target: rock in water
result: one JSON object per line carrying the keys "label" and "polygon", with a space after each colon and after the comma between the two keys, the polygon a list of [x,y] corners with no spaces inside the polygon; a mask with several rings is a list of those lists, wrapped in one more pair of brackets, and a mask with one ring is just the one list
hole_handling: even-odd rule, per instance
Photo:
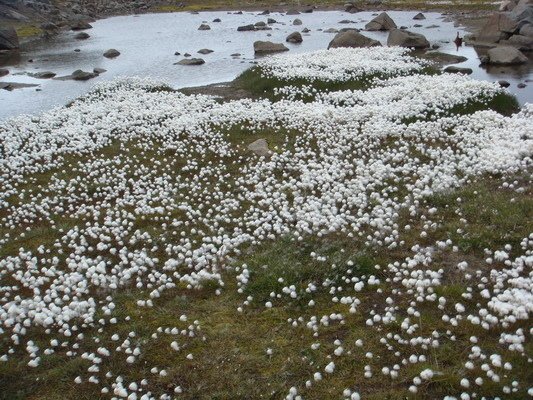
{"label": "rock in water", "polygon": [[420,13],[416,14],[413,18],[413,20],[425,20],[426,18],[423,13]]}
{"label": "rock in water", "polygon": [[280,43],[275,43],[267,41],[258,41],[254,42],[254,53],[257,54],[266,54],[278,52],[288,51],[289,49],[284,45]]}
{"label": "rock in water", "polygon": [[75,39],[82,40],[88,39],[91,36],[85,32],[80,32],[74,36]]}
{"label": "rock in water", "polygon": [[419,34],[403,30],[393,29],[389,34],[387,42],[387,46],[397,46],[410,48],[421,49],[428,48],[430,45],[429,41],[426,39],[424,35]]}
{"label": "rock in water", "polygon": [[71,25],[71,30],[75,31],[80,30],[92,29],[91,28],[93,27],[88,22],[79,20]]}
{"label": "rock in water", "polygon": [[213,50],[209,49],[204,49],[206,48],[199,50],[198,53],[201,54],[209,54],[213,52]]}
{"label": "rock in water", "polygon": [[199,58],[189,58],[191,59],[186,58],[174,64],[175,65],[185,65],[189,66],[200,65],[205,64],[205,61],[203,59]]}
{"label": "rock in water", "polygon": [[108,49],[103,55],[104,57],[109,58],[113,58],[117,57],[121,54],[118,50],[114,49]]}
{"label": "rock in water", "polygon": [[334,38],[328,45],[328,49],[332,48],[347,47],[353,48],[366,47],[372,47],[381,46],[381,43],[378,41],[367,37],[361,34],[354,30],[350,30],[338,33]]}
{"label": "rock in water", "polygon": [[56,73],[49,71],[44,71],[35,73],[28,74],[31,76],[38,79],[48,79],[52,78],[56,76]]}
{"label": "rock in water", "polygon": [[200,30],[209,30],[211,29],[209,25],[205,24],[201,24],[199,28],[197,29]]}
{"label": "rock in water", "polygon": [[296,19],[293,21],[293,25],[298,26],[298,25],[302,25],[302,21],[300,19]]}
{"label": "rock in water", "polygon": [[0,69],[0,77],[5,76],[9,74],[9,70],[1,68]]}
{"label": "rock in water", "polygon": [[237,29],[237,31],[255,31],[256,29],[254,25],[252,24],[248,24],[250,25],[239,26]]}
{"label": "rock in water", "polygon": [[294,32],[287,36],[286,41],[286,42],[293,43],[301,43],[303,40],[302,35],[298,32]]}
{"label": "rock in water", "polygon": [[18,36],[14,28],[10,27],[11,28],[0,28],[0,50],[13,50],[19,48],[19,43]]}
{"label": "rock in water", "polygon": [[444,72],[451,73],[458,73],[462,74],[469,75],[473,73],[473,70],[470,68],[465,68],[453,66],[450,66],[446,68],[445,67]]}
{"label": "rock in water", "polygon": [[93,78],[97,76],[98,76],[98,74],[89,72],[86,72],[81,70],[77,70],[73,72],[70,78],[74,80],[83,81],[85,81]]}
{"label": "rock in water", "polygon": [[366,24],[365,29],[372,31],[385,31],[395,29],[398,27],[395,23],[386,12],[384,12]]}
{"label": "rock in water", "polygon": [[498,46],[498,47],[491,49],[487,52],[487,57],[483,61],[484,63],[496,65],[515,65],[524,64],[528,62],[528,58],[521,52],[517,49],[513,47],[509,46]]}
{"label": "rock in water", "polygon": [[259,139],[248,145],[248,149],[256,155],[266,157],[271,155],[272,151],[268,148],[268,144],[266,140],[264,139]]}

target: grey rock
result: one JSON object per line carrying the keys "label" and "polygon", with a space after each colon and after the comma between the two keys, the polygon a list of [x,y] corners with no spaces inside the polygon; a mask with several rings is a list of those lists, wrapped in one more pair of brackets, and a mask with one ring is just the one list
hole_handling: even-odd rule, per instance
{"label": "grey rock", "polygon": [[420,13],[416,14],[413,18],[413,20],[425,20],[426,18],[424,14],[423,13]]}
{"label": "grey rock", "polygon": [[250,25],[239,26],[237,29],[237,31],[255,31],[256,29],[254,25],[252,24],[248,24]]}
{"label": "grey rock", "polygon": [[444,72],[451,73],[458,73],[462,74],[469,75],[473,73],[473,70],[470,68],[465,68],[453,66],[449,66],[444,69]]}
{"label": "grey rock", "polygon": [[298,32],[294,32],[287,36],[286,41],[286,42],[293,43],[301,43],[303,40],[302,35]]}
{"label": "grey rock", "polygon": [[516,35],[512,35],[508,40],[504,40],[500,41],[501,46],[502,45],[510,45],[515,47],[522,51],[527,51],[525,52],[532,51],[533,49],[533,37],[528,36]]}
{"label": "grey rock", "polygon": [[14,50],[19,48],[19,41],[18,36],[14,28],[11,27],[7,28],[0,28],[0,50]]}
{"label": "grey rock", "polygon": [[213,52],[213,50],[209,49],[202,49],[197,52],[200,54],[209,54]]}
{"label": "grey rock", "polygon": [[421,49],[429,48],[430,44],[424,35],[404,30],[394,29],[390,33],[387,41],[387,46],[397,46],[410,48]]}
{"label": "grey rock", "polygon": [[104,57],[109,58],[114,58],[118,57],[121,53],[117,50],[115,49],[108,49],[103,55]]}
{"label": "grey rock", "polygon": [[296,19],[293,21],[293,25],[297,26],[302,25],[302,21],[300,19]]}
{"label": "grey rock", "polygon": [[56,73],[49,71],[41,71],[43,72],[30,73],[29,75],[34,78],[41,79],[50,79],[56,76]]}
{"label": "grey rock", "polygon": [[272,151],[268,148],[268,144],[266,140],[264,139],[259,139],[248,145],[248,150],[255,154],[256,155],[262,157],[267,157],[272,155]]}
{"label": "grey rock", "polygon": [[101,74],[107,72],[107,70],[102,68],[96,67],[93,70],[93,72],[97,74]]}
{"label": "grey rock", "polygon": [[533,37],[533,25],[531,24],[524,24],[520,29],[519,34],[523,36],[532,37]]}
{"label": "grey rock", "polygon": [[267,21],[268,24],[273,24],[277,22],[276,20],[272,18],[268,18]]}
{"label": "grey rock", "polygon": [[93,78],[99,75],[93,72],[86,72],[82,70],[76,70],[70,75],[71,79],[79,81],[85,81]]}
{"label": "grey rock", "polygon": [[504,80],[500,80],[499,82],[498,80],[498,83],[501,87],[506,88],[510,86],[510,83],[509,82]]}
{"label": "grey rock", "polygon": [[383,12],[368,23],[366,24],[365,29],[372,31],[386,31],[398,28],[397,26],[387,13]]}
{"label": "grey rock", "polygon": [[336,33],[340,32],[336,29],[334,28],[330,28],[323,31],[325,33]]}
{"label": "grey rock", "polygon": [[221,21],[221,19],[220,18],[216,18],[211,22],[216,23],[220,23]]}
{"label": "grey rock", "polygon": [[515,65],[524,64],[528,62],[528,58],[521,52],[517,49],[513,47],[509,46],[499,46],[489,50],[487,53],[487,57],[484,61],[488,64],[497,65]]}
{"label": "grey rock", "polygon": [[5,76],[9,74],[9,70],[1,68],[0,69],[0,77],[1,77]]}
{"label": "grey rock", "polygon": [[478,32],[475,39],[480,42],[495,43],[507,39],[510,35],[517,31],[518,27],[517,23],[506,15],[501,13],[494,13],[485,24]]}
{"label": "grey rock", "polygon": [[286,15],[299,15],[300,13],[299,11],[292,9],[290,10],[287,12],[286,11]]}
{"label": "grey rock", "polygon": [[86,21],[80,20],[75,22],[71,25],[71,30],[75,31],[82,30],[91,29],[92,27],[93,26]]}
{"label": "grey rock", "polygon": [[370,47],[374,47],[381,46],[381,43],[378,41],[367,37],[359,33],[354,30],[349,30],[349,31],[338,33],[328,45],[328,49],[333,48],[347,47],[352,48]]}
{"label": "grey rock", "polygon": [[211,29],[209,25],[205,24],[201,24],[198,29],[199,30],[209,30]]}
{"label": "grey rock", "polygon": [[173,65],[180,65],[193,66],[205,64],[205,62],[203,59],[199,58],[185,58],[178,62]]}
{"label": "grey rock", "polygon": [[520,83],[516,86],[521,89],[522,89],[528,86],[524,83]]}
{"label": "grey rock", "polygon": [[35,87],[40,86],[36,84],[19,83],[15,82],[0,82],[0,89],[5,89],[3,90],[11,91],[17,89]]}
{"label": "grey rock", "polygon": [[88,39],[91,36],[85,32],[80,32],[74,36],[75,39],[82,40]]}
{"label": "grey rock", "polygon": [[280,43],[275,43],[268,41],[258,41],[254,42],[254,53],[258,55],[287,51],[289,50],[286,46]]}

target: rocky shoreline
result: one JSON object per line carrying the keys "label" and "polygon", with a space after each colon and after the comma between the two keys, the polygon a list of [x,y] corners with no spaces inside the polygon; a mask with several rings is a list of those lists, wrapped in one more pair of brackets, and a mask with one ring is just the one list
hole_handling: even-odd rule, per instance
{"label": "rocky shoreline", "polygon": [[[262,12],[266,15],[271,12],[282,12],[290,14],[310,13],[316,10],[344,10],[351,13],[362,11],[377,11],[406,9],[410,6],[401,7],[387,5],[381,0],[354,1],[336,4],[301,5],[289,4],[282,2],[278,4],[244,4],[237,7],[230,5],[225,6],[207,4],[203,6],[191,5],[185,2],[178,2],[167,0],[139,0],[133,1],[127,0],[105,1],[92,0],[86,1],[77,0],[61,1],[39,0],[0,0],[0,29],[13,28],[23,33],[18,35],[22,46],[26,41],[54,36],[63,30],[77,30],[98,19],[114,16],[160,12],[185,11],[196,13],[203,11],[253,11]],[[430,7],[421,7],[420,11],[445,11],[453,19],[468,27],[478,27],[491,14],[487,11],[449,11],[435,4]],[[0,40],[0,52],[2,48]]]}

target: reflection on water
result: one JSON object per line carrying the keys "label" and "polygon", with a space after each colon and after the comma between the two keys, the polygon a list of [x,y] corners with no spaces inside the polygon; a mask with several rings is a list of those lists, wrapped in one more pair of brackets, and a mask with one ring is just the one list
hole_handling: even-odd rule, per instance
{"label": "reflection on water", "polygon": [[[115,17],[98,21],[92,24],[94,28],[87,31],[91,37],[86,40],[74,40],[75,32],[64,32],[54,38],[29,44],[22,54],[0,60],[0,64],[10,65],[11,74],[0,79],[4,81],[39,84],[41,92],[31,88],[7,92],[0,89],[0,118],[26,113],[34,113],[62,105],[86,92],[95,82],[113,79],[118,76],[133,76],[150,77],[167,82],[175,88],[201,85],[232,80],[254,62],[253,42],[257,40],[270,40],[276,42],[285,42],[285,37],[294,31],[309,28],[312,32],[303,35],[303,44],[287,44],[292,53],[324,49],[335,34],[322,32],[330,28],[362,27],[374,16],[370,11],[353,14],[335,11],[290,16],[273,13],[268,16],[279,22],[271,25],[272,31],[236,32],[239,26],[266,20],[267,16],[260,16],[255,13],[234,14],[222,12],[155,14]],[[533,78],[528,67],[508,70],[501,68],[483,69],[479,67],[479,50],[466,46],[456,48],[454,41],[458,32],[463,37],[465,32],[439,13],[426,13],[425,21],[413,21],[414,12],[400,12],[391,11],[390,15],[399,26],[406,26],[411,31],[424,34],[432,43],[440,46],[439,51],[465,56],[470,60],[459,65],[473,69],[475,78],[496,81],[504,79],[511,83],[510,89],[516,94],[521,102],[533,102],[533,84],[524,89],[518,89],[517,84]],[[91,71],[96,67],[106,69],[104,74],[87,82],[48,80],[40,80],[29,77],[28,73],[40,71],[53,71],[59,76],[69,75],[76,69]],[[184,66],[172,65],[183,57],[175,56],[174,52],[187,53],[204,58],[206,62],[203,66]],[[103,57],[103,52],[110,48],[116,48],[122,53],[118,58],[110,60]],[[386,43],[388,33],[384,32],[366,32],[363,34]],[[198,56],[197,51],[203,48],[213,49],[214,53]],[[208,23],[212,30],[202,31],[197,30],[201,23]],[[292,26],[292,22],[296,17],[304,21],[302,26]],[[338,23],[346,18],[354,22],[349,24]],[[240,58],[231,57],[233,53],[243,54]],[[221,23],[211,22],[216,18],[221,18]]]}

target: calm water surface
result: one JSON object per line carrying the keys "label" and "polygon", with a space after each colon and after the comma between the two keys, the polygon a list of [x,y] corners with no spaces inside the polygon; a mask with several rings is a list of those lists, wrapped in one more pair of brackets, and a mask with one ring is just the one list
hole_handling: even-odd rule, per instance
{"label": "calm water surface", "polygon": [[[353,14],[335,11],[289,16],[273,13],[267,16],[260,16],[256,13],[232,14],[225,12],[180,13],[114,17],[95,22],[92,29],[86,31],[92,37],[82,41],[74,39],[75,32],[65,32],[47,41],[39,41],[29,44],[19,59],[11,60],[8,67],[10,75],[0,79],[7,82],[36,83],[41,91],[32,88],[18,89],[11,92],[0,90],[0,119],[21,114],[35,114],[56,106],[61,106],[87,92],[95,82],[110,80],[119,76],[132,76],[149,77],[164,81],[176,88],[196,86],[233,80],[254,61],[253,42],[257,40],[270,40],[276,42],[285,42],[285,37],[290,33],[307,27],[312,31],[305,35],[302,44],[287,44],[292,54],[326,48],[335,33],[323,33],[320,29],[353,27],[362,28],[374,15],[370,11]],[[439,13],[425,13],[427,20],[413,21],[414,12],[393,12],[388,13],[399,26],[407,26],[409,30],[424,34],[432,43],[441,45],[439,51],[462,55],[470,60],[459,65],[474,69],[473,78],[495,81],[505,79],[511,83],[510,90],[517,95],[521,103],[533,101],[533,82],[527,83],[533,76],[530,67],[508,70],[501,68],[479,69],[479,55],[473,47],[456,48],[452,41],[458,32],[463,36],[466,32],[460,27],[456,27]],[[96,66],[108,70],[97,78],[84,82],[33,79],[26,74],[41,71],[54,71],[58,76],[67,75],[78,69],[92,71]],[[264,21],[268,17],[273,18],[279,22],[272,25],[272,31],[237,32],[237,26]],[[172,65],[184,57],[173,55],[177,51],[205,59],[206,64],[199,66],[184,66]],[[108,60],[101,55],[108,48],[116,48],[122,53],[117,59]],[[385,44],[388,34],[384,32],[362,32],[367,36],[377,39]],[[212,27],[210,31],[198,31],[199,25],[206,22]],[[213,53],[206,55],[196,54],[202,48],[213,49]],[[292,22],[296,17],[304,21],[302,26],[292,26]],[[526,82],[529,86],[524,89],[516,88],[519,82]],[[345,18],[354,22],[349,24],[339,24]],[[241,53],[241,58],[230,57],[234,53]],[[212,20],[218,17],[223,21],[215,24]],[[424,25],[415,29],[414,24]]]}

